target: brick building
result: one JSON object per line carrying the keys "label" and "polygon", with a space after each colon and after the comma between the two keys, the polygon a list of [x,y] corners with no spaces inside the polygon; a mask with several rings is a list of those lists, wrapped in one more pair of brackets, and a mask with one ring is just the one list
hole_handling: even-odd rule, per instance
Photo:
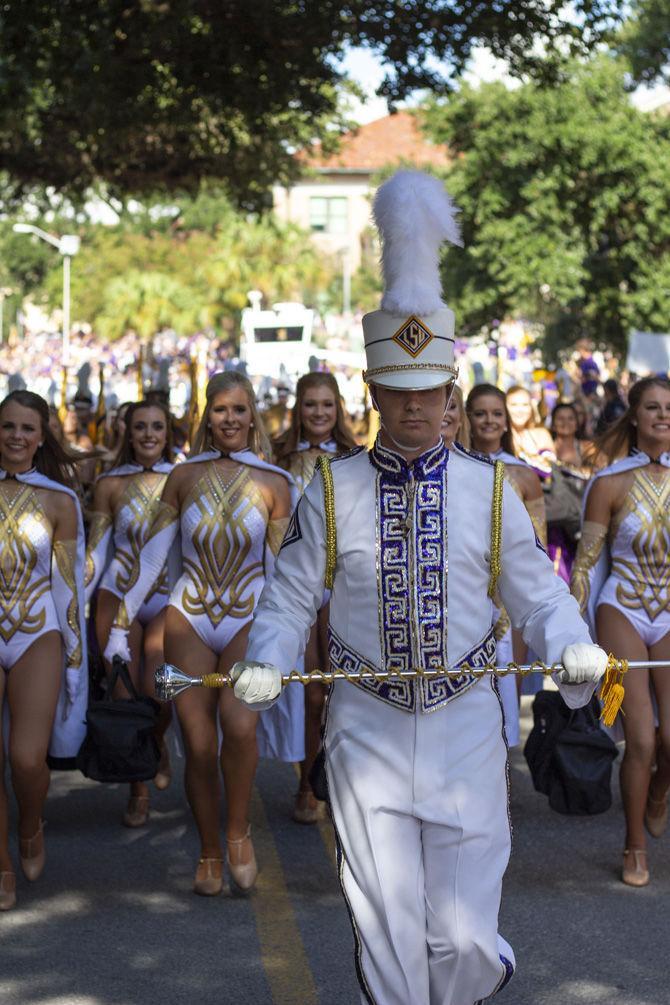
{"label": "brick building", "polygon": [[361,126],[342,138],[339,149],[334,155],[322,156],[319,145],[298,155],[305,168],[302,179],[290,188],[275,187],[273,194],[275,212],[281,218],[295,223],[312,232],[315,243],[327,253],[341,255],[344,272],[350,274],[360,265],[363,243],[371,225],[370,206],[370,193],[378,172],[391,166],[445,167],[449,160],[446,148],[431,143],[421,128],[420,110],[404,110]]}

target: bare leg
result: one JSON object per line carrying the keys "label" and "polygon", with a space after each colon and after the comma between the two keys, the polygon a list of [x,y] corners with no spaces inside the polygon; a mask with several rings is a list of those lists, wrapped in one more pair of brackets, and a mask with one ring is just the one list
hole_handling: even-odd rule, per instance
{"label": "bare leg", "polygon": [[[3,733],[3,717],[0,713],[0,872],[13,872],[13,865],[9,854],[8,817],[8,802],[5,778],[5,749]],[[3,706],[7,675],[5,671],[0,668],[0,710]]]}
{"label": "bare leg", "polygon": [[50,780],[50,775],[46,760],[61,682],[62,650],[60,633],[51,630],[36,640],[11,669],[6,685],[11,725],[9,752],[13,785],[19,808],[19,836],[24,839],[33,838],[39,831]]}
{"label": "bare leg", "polygon": [[[659,670],[651,670],[651,678],[657,701],[659,721],[657,753],[657,769],[653,776],[649,792],[651,799],[660,802],[664,800],[670,788],[670,677],[667,671]],[[670,656],[670,633],[649,649],[650,660],[667,660]]]}
{"label": "bare leg", "polygon": [[[653,711],[649,687],[649,671],[637,671],[626,676],[622,721],[625,737],[625,751],[621,766],[620,778],[626,825],[626,849],[646,849],[646,836],[644,828],[644,815],[656,744]],[[647,648],[634,628],[621,612],[609,605],[598,606],[596,617],[598,641],[602,647],[622,658],[630,660],[645,660],[649,658]]]}
{"label": "bare leg", "polygon": [[[220,820],[221,792],[217,751],[218,742],[216,719],[217,693],[205,688],[191,688],[176,697],[175,704],[182,731],[186,758],[185,777],[186,793],[199,832],[202,858],[221,859]],[[200,638],[187,621],[174,607],[167,607],[165,628],[165,658],[192,677],[216,671],[217,658]]]}
{"label": "bare leg", "polygon": [[[247,835],[249,819],[249,807],[258,758],[256,735],[258,715],[237,699],[232,690],[225,688],[220,691],[219,704],[219,713],[223,734],[223,741],[221,749],[221,766],[224,779],[227,807],[226,835],[230,841],[238,841]],[[244,658],[250,626],[249,622],[236,635],[221,654],[218,670],[225,673],[233,663]],[[251,859],[253,851],[249,840],[235,846],[235,856],[230,849],[231,860],[236,864],[245,864]]]}
{"label": "bare leg", "polygon": [[[143,647],[144,658],[143,670],[142,693],[156,700],[155,687],[155,669],[164,662],[164,645],[165,609],[144,626]],[[161,751],[161,756],[157,773],[154,779],[154,783],[158,789],[165,789],[170,785],[171,773],[169,754],[165,739],[165,735],[171,723],[172,717],[172,702],[161,702],[156,724],[155,735]]]}

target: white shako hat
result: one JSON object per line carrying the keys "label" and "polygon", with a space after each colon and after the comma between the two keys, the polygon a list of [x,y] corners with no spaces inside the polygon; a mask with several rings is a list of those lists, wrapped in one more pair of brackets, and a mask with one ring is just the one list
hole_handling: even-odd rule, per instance
{"label": "white shako hat", "polygon": [[443,303],[439,270],[440,247],[445,240],[462,247],[455,208],[442,183],[435,177],[419,171],[399,171],[380,187],[374,200],[373,213],[381,241],[384,290],[380,309],[362,317],[367,367],[363,374],[364,381],[389,388],[422,390],[448,383],[457,377],[454,353],[454,313]]}

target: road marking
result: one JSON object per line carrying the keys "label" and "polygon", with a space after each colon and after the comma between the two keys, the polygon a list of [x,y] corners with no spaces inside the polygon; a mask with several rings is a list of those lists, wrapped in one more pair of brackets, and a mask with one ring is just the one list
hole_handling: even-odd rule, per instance
{"label": "road marking", "polygon": [[288,891],[280,859],[259,793],[254,786],[251,803],[252,817],[257,826],[252,835],[261,866],[256,891],[251,900],[261,952],[261,960],[272,994],[273,1005],[318,1005],[318,996],[314,980],[307,958]]}

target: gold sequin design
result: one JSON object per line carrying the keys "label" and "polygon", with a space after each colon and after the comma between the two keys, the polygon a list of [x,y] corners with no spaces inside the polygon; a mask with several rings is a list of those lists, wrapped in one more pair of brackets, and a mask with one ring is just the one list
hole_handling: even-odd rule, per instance
{"label": "gold sequin design", "polygon": [[640,526],[631,544],[634,557],[629,560],[618,555],[612,560],[612,574],[622,581],[617,585],[616,597],[621,606],[630,610],[643,609],[652,622],[670,607],[670,564],[668,560],[668,546],[670,539],[670,476],[658,482],[640,468],[635,472],[633,483],[629,492],[630,506]]}
{"label": "gold sequin design", "polygon": [[590,594],[590,581],[591,573],[601,555],[607,536],[607,528],[603,525],[593,521],[586,521],[583,526],[577,552],[573,566],[571,576],[570,590],[577,601],[583,616],[586,612]]}
{"label": "gold sequin design", "polygon": [[288,527],[290,517],[274,519],[269,521],[267,529],[267,542],[271,552],[276,556],[279,552],[280,548]]}
{"label": "gold sequin design", "polygon": [[314,476],[319,457],[323,455],[324,451],[313,447],[308,449],[297,451],[291,455],[289,463],[289,472],[293,478],[301,496]]}
{"label": "gold sequin design", "polygon": [[66,667],[80,667],[82,660],[82,641],[79,614],[79,599],[77,593],[75,567],[76,569],[76,552],[77,546],[75,541],[59,541],[54,542],[53,554],[60,575],[71,593],[66,613],[67,624],[75,639],[75,645],[67,655],[66,660]]}
{"label": "gold sequin design", "polygon": [[48,575],[33,579],[39,557],[30,524],[41,524],[50,541],[52,534],[52,528],[34,490],[29,486],[23,484],[14,495],[0,491],[0,637],[5,643],[9,642],[18,630],[28,634],[36,634],[44,627],[46,616],[45,608],[34,614],[33,607],[50,588],[50,579]]}
{"label": "gold sequin design", "polygon": [[89,538],[86,552],[85,567],[85,586],[88,586],[93,580],[95,576],[95,568],[94,555],[95,551],[109,529],[112,525],[112,518],[107,514],[97,512],[92,513],[89,531]]}
{"label": "gold sequin design", "polygon": [[249,562],[248,557],[254,543],[245,520],[254,509],[260,511],[267,525],[268,519],[267,507],[259,487],[246,466],[241,466],[226,484],[217,465],[211,463],[189,493],[184,511],[191,505],[197,506],[201,516],[191,536],[191,544],[199,561],[195,562],[184,556],[183,565],[190,581],[183,591],[181,601],[184,611],[193,616],[206,615],[215,628],[227,617],[246,618],[253,612],[256,597],[250,588],[254,581],[263,576],[263,565],[261,561]]}
{"label": "gold sequin design", "polygon": [[[161,495],[168,475],[152,473],[148,474],[142,474],[131,477],[118,502],[117,513],[124,507],[130,508],[132,515],[126,531],[129,550],[118,548],[115,556],[121,568],[116,574],[115,585],[121,595],[125,595],[136,581],[139,570],[138,556],[149,535],[159,532],[153,528],[161,505]],[[146,603],[156,594],[167,595],[168,591],[167,569],[165,565],[158,579],[145,598]],[[168,524],[176,517],[176,511],[170,506],[166,506],[171,515]],[[161,522],[161,529],[167,524]]]}

